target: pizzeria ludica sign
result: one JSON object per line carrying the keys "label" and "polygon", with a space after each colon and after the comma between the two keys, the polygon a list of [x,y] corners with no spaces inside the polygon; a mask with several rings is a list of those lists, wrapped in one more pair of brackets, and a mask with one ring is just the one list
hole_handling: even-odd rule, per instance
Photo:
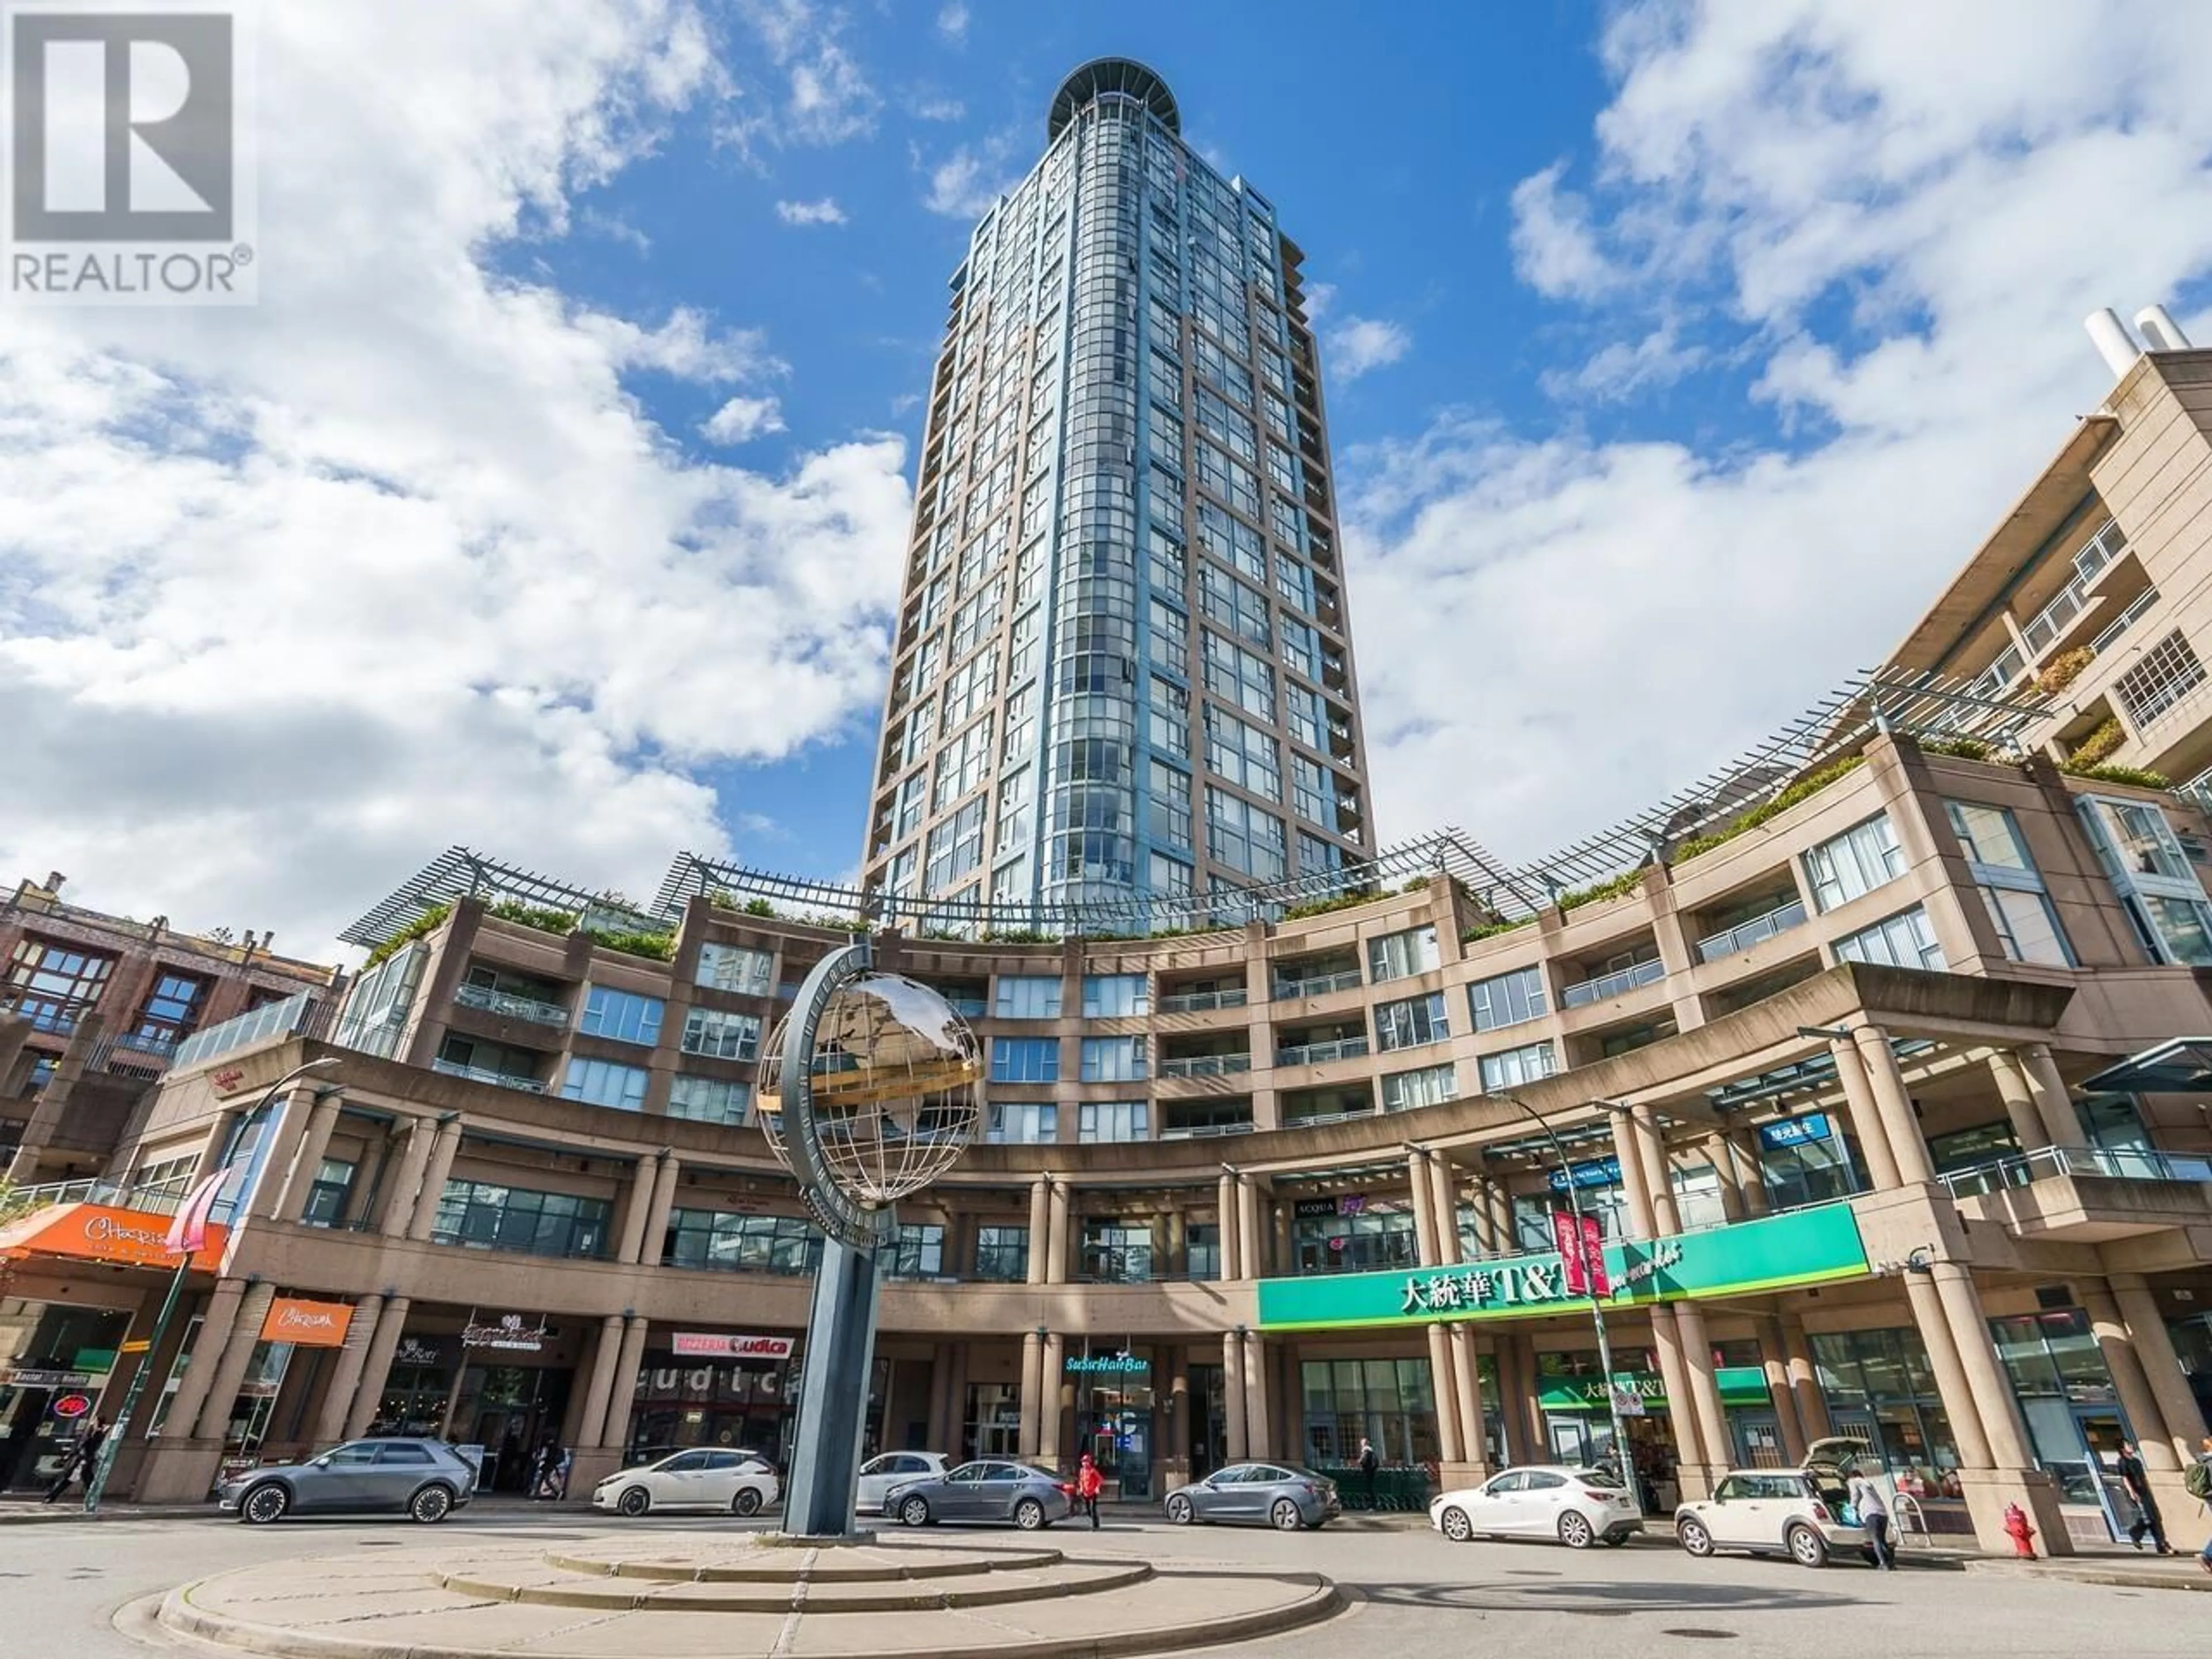
{"label": "pizzeria ludica sign", "polygon": [[[1611,1288],[1607,1305],[1628,1305],[1773,1290],[1865,1275],[1869,1268],[1850,1206],[1837,1204],[1657,1240],[1608,1243],[1603,1252]],[[1563,1258],[1555,1252],[1433,1268],[1264,1280],[1258,1285],[1259,1327],[1273,1330],[1373,1326],[1502,1317],[1583,1304],[1586,1297],[1569,1289]]]}

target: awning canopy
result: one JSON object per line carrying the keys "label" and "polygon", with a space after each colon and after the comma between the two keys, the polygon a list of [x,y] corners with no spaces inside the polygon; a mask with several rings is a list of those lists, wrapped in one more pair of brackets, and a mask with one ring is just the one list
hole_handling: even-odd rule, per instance
{"label": "awning canopy", "polygon": [[[168,1215],[87,1202],[69,1202],[48,1206],[0,1229],[0,1256],[58,1256],[125,1265],[175,1268],[179,1258],[167,1249],[167,1237],[173,1218]],[[207,1227],[204,1248],[192,1254],[191,1265],[212,1269],[221,1261],[228,1236],[228,1228],[213,1223]]]}
{"label": "awning canopy", "polygon": [[2150,1093],[2212,1093],[2212,1036],[2176,1038],[2136,1054],[2086,1079],[2081,1087],[2088,1091]]}

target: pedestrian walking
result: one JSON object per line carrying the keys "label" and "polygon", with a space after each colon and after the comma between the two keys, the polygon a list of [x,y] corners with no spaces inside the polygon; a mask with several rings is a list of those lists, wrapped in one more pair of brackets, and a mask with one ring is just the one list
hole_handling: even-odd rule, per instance
{"label": "pedestrian walking", "polygon": [[549,1437],[540,1449],[531,1495],[533,1499],[558,1499],[562,1495],[562,1475],[567,1455],[557,1440]]}
{"label": "pedestrian walking", "polygon": [[1380,1462],[1378,1455],[1369,1439],[1362,1437],[1356,1463],[1364,1479],[1367,1508],[1372,1511],[1378,1507],[1377,1487],[1377,1474]]}
{"label": "pedestrian walking", "polygon": [[94,1417],[64,1456],[59,1472],[46,1490],[41,1502],[48,1504],[60,1500],[74,1480],[81,1476],[88,1482],[96,1466],[99,1453],[109,1429],[105,1417]]}
{"label": "pedestrian walking", "polygon": [[1891,1519],[1885,1498],[1879,1486],[1866,1474],[1855,1469],[1848,1481],[1848,1500],[1854,1510],[1859,1525],[1868,1533],[1878,1569],[1887,1571],[1894,1570],[1894,1547],[1889,1538]]}
{"label": "pedestrian walking", "polygon": [[[2201,1513],[2212,1500],[2212,1435],[2202,1438],[2200,1453],[2185,1476],[2185,1488],[2190,1496],[2197,1499]],[[2212,1538],[2209,1538],[2198,1557],[2201,1565],[2208,1574],[2212,1574]]]}
{"label": "pedestrian walking", "polygon": [[1103,1477],[1091,1454],[1086,1452],[1081,1455],[1076,1480],[1076,1492],[1080,1509],[1088,1515],[1092,1530],[1098,1530],[1100,1527],[1098,1503],[1103,1483]]}
{"label": "pedestrian walking", "polygon": [[2152,1540],[2157,1553],[2168,1555],[2173,1553],[2166,1537],[2161,1515],[2150,1486],[2146,1468],[2136,1442],[2124,1441],[2117,1462],[2117,1472],[2136,1513],[2128,1529],[2131,1545],[2140,1552],[2147,1534]]}

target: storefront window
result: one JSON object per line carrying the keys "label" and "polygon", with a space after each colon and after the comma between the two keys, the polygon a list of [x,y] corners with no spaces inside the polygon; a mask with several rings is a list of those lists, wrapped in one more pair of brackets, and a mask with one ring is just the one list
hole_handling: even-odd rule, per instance
{"label": "storefront window", "polygon": [[781,1463],[787,1461],[789,1419],[793,1410],[795,1361],[678,1359],[665,1352],[649,1352],[639,1378],[629,1443],[633,1452],[695,1446],[732,1447],[757,1451]]}
{"label": "storefront window", "polygon": [[1219,1229],[1216,1224],[1193,1224],[1188,1227],[1186,1235],[1187,1278],[1194,1281],[1212,1281],[1220,1278],[1220,1249]]}
{"label": "storefront window", "polygon": [[1972,1169],[2014,1155],[2021,1150],[2008,1122],[2000,1121],[1927,1138],[1929,1157],[1936,1173],[1940,1176]]}
{"label": "storefront window", "polygon": [[1791,1119],[1760,1127],[1759,1161],[1771,1211],[1778,1212],[1828,1202],[1848,1196],[1864,1187],[1855,1152],[1831,1117],[1816,1114],[1818,1133],[1806,1132],[1813,1119]]}
{"label": "storefront window", "polygon": [[1074,1376],[1079,1451],[1090,1451],[1106,1480],[1116,1482],[1122,1499],[1146,1499],[1152,1496],[1151,1475],[1153,1428],[1153,1393],[1148,1371],[1139,1371],[1120,1376]]}
{"label": "storefront window", "polygon": [[1149,1224],[1135,1224],[1088,1217],[1083,1220],[1080,1243],[1080,1277],[1087,1281],[1101,1283],[1142,1283],[1152,1279],[1152,1232]]}
{"label": "storefront window", "polygon": [[999,1383],[969,1384],[961,1458],[1018,1456],[1021,1415],[1018,1386]]}
{"label": "storefront window", "polygon": [[2116,1453],[2119,1441],[2132,1437],[2124,1420],[2108,1370],[2085,1311],[2064,1308],[2030,1316],[1991,1319],[1990,1328],[2025,1419],[2037,1461],[2057,1481],[2063,1503],[2112,1509],[2105,1483],[2103,1454]]}
{"label": "storefront window", "polygon": [[894,1279],[926,1279],[943,1277],[945,1270],[943,1256],[945,1226],[933,1224],[911,1224],[900,1226],[884,1268],[885,1276]]}
{"label": "storefront window", "polygon": [[672,1211],[663,1259],[672,1266],[798,1275],[810,1271],[818,1255],[820,1237],[804,1218],[746,1214],[731,1212],[679,1209]]}
{"label": "storefront window", "polygon": [[1025,1226],[979,1226],[976,1232],[975,1275],[978,1279],[991,1282],[1019,1283],[1027,1279],[1029,1255],[1029,1229]]}
{"label": "storefront window", "polygon": [[1818,1376],[1837,1435],[1865,1440],[1893,1474],[1911,1468],[1926,1480],[1929,1492],[1957,1497],[1959,1456],[1947,1419],[1937,1397],[1925,1350],[1917,1330],[1900,1328],[1812,1334],[1810,1339]]}
{"label": "storefront window", "polygon": [[1368,1203],[1363,1200],[1298,1200],[1292,1221],[1292,1246],[1297,1274],[1304,1275],[1406,1267],[1419,1265],[1413,1218],[1410,1207],[1400,1202]]}
{"label": "storefront window", "polygon": [[1440,1457],[1431,1375],[1426,1360],[1381,1358],[1306,1362],[1301,1367],[1306,1461],[1316,1467],[1343,1467],[1355,1459],[1363,1437],[1371,1441],[1385,1463],[1426,1464]]}

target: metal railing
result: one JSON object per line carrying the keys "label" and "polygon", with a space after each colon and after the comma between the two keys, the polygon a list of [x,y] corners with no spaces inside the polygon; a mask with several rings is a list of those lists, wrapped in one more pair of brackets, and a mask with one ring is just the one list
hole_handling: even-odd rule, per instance
{"label": "metal railing", "polygon": [[1158,1135],[1161,1140],[1213,1138],[1253,1133],[1256,1126],[1249,1121],[1231,1123],[1196,1125],[1179,1127],[1164,1127]]}
{"label": "metal railing", "polygon": [[169,1063],[178,1070],[204,1063],[224,1054],[269,1041],[298,1035],[323,1036],[333,1005],[302,992],[192,1034],[179,1044]]}
{"label": "metal railing", "polygon": [[1251,1056],[1248,1054],[1225,1054],[1164,1060],[1158,1067],[1162,1077],[1194,1078],[1249,1072],[1251,1068]]}
{"label": "metal railing", "polygon": [[1697,946],[1701,961],[1709,962],[1742,951],[1765,939],[1802,925],[1808,917],[1802,900],[1793,900],[1773,909],[1698,941]]}
{"label": "metal railing", "polygon": [[2212,1182],[2212,1157],[2171,1154],[2147,1149],[2050,1146],[2015,1154],[1942,1176],[1941,1181],[1954,1198],[1988,1194],[2002,1188],[2025,1187],[2047,1178],[2082,1176],[2123,1180],[2197,1183]]}
{"label": "metal railing", "polygon": [[1630,990],[1657,981],[1666,975],[1664,962],[1657,958],[1563,988],[1561,1000],[1563,1007],[1583,1006],[1617,996]]}
{"label": "metal railing", "polygon": [[1203,1012],[1245,1006],[1248,1001],[1248,992],[1243,987],[1214,991],[1182,994],[1164,997],[1158,1002],[1158,1009],[1161,1013]]}
{"label": "metal railing", "polygon": [[151,1213],[173,1214],[186,1197],[191,1182],[173,1181],[142,1186],[102,1178],[86,1179],[46,1183],[17,1189],[17,1196],[35,1206],[81,1202],[99,1204]]}
{"label": "metal railing", "polygon": [[539,1095],[548,1093],[548,1084],[526,1074],[508,1073],[488,1068],[473,1066],[442,1059],[434,1059],[430,1068],[438,1073]]}
{"label": "metal railing", "polygon": [[1334,1041],[1278,1048],[1275,1061],[1278,1066],[1316,1065],[1344,1059],[1365,1056],[1370,1051],[1369,1039],[1364,1036],[1339,1039]]}
{"label": "metal railing", "polygon": [[1282,1000],[1321,995],[1361,986],[1362,972],[1356,967],[1328,975],[1301,979],[1279,979],[1274,983],[1274,1000]]}
{"label": "metal railing", "polygon": [[453,1000],[462,1005],[489,1012],[496,1015],[565,1028],[570,1018],[569,1011],[562,1006],[478,985],[463,984],[456,988]]}
{"label": "metal railing", "polygon": [[1299,1127],[1341,1122],[1376,1115],[1376,1108],[1370,1106],[1328,1112],[1287,1115],[1283,1119],[1284,1127]]}

